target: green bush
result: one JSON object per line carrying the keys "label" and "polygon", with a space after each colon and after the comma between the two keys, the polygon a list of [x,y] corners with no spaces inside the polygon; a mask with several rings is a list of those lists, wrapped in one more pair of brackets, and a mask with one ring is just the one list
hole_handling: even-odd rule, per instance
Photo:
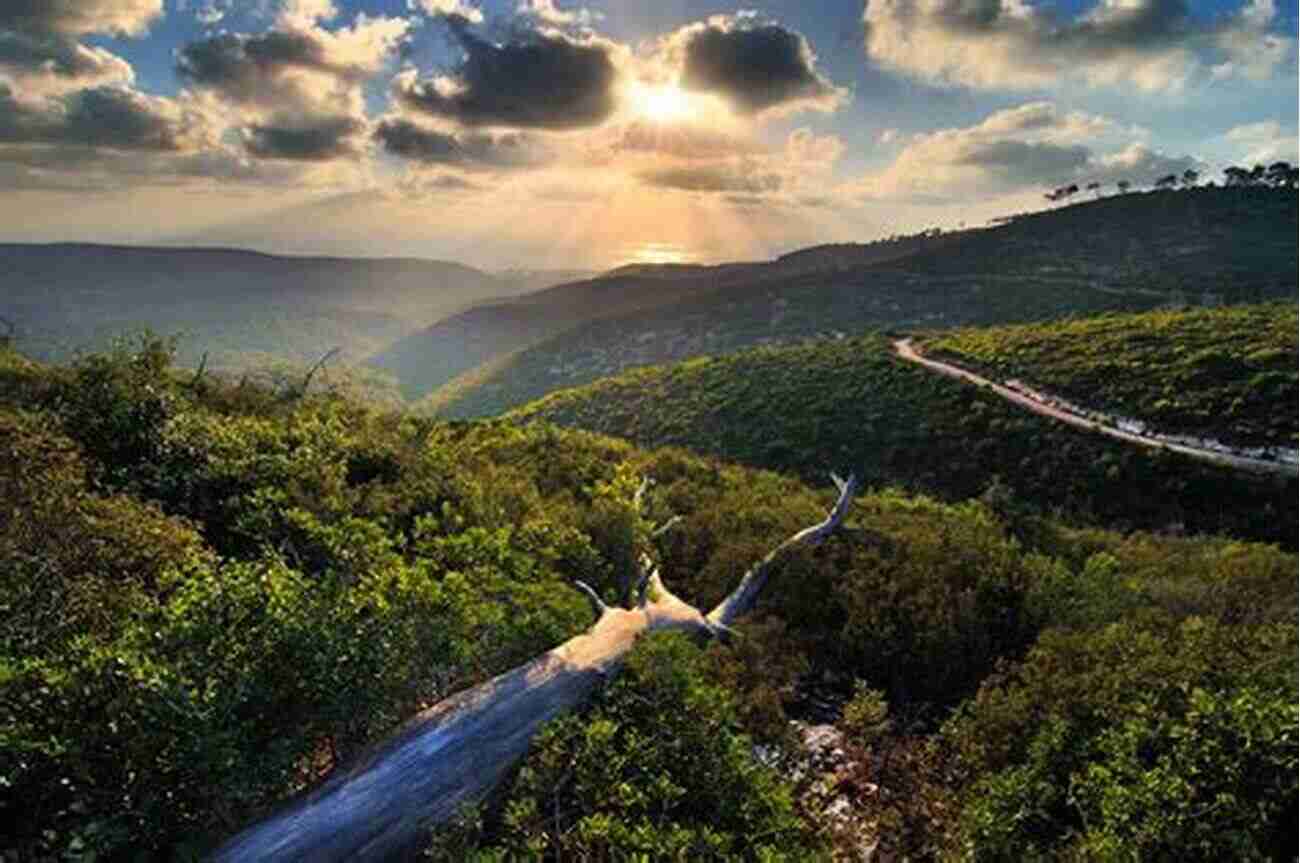
{"label": "green bush", "polygon": [[970,860],[1088,859],[1192,860],[1289,859],[1293,852],[1297,793],[1297,715],[1294,674],[1297,634],[1292,626],[1234,627],[1192,617],[1179,624],[1115,623],[1097,631],[1048,631],[1021,666],[994,679],[946,725],[943,735],[969,781],[955,850]]}
{"label": "green bush", "polygon": [[708,678],[710,664],[685,636],[670,634],[647,638],[638,645],[618,678],[585,711],[553,721],[535,738],[532,748],[490,815],[471,827],[439,836],[431,855],[443,859],[786,860],[825,859],[823,842],[795,812],[792,790],[775,769],[760,764],[735,720],[732,694]]}

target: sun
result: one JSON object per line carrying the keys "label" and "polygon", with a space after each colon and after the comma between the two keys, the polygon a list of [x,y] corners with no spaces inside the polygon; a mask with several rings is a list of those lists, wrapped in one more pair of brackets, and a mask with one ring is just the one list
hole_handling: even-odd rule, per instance
{"label": "sun", "polygon": [[631,91],[632,106],[636,113],[656,123],[669,123],[687,118],[692,113],[691,98],[680,88],[673,84],[654,85],[636,84]]}

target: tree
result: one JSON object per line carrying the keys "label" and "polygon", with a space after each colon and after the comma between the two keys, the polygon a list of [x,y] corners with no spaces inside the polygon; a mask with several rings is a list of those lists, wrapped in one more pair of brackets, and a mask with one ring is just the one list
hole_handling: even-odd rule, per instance
{"label": "tree", "polygon": [[1265,180],[1267,170],[1263,164],[1257,164],[1250,170],[1250,181],[1252,185],[1261,185]]}
{"label": "tree", "polygon": [[1223,171],[1225,178],[1225,185],[1230,186],[1247,186],[1251,184],[1251,175],[1249,171],[1237,166],[1227,166]]}
{"label": "tree", "polygon": [[1087,184],[1087,190],[1093,192],[1095,197],[1100,198],[1101,183],[1094,181]]}
{"label": "tree", "polygon": [[1154,185],[1156,189],[1167,189],[1172,188],[1178,183],[1178,179],[1177,175],[1171,173],[1156,180]]}
{"label": "tree", "polygon": [[1194,187],[1197,183],[1199,178],[1199,173],[1195,170],[1189,168],[1183,172],[1181,179],[1184,186],[1188,188]]}
{"label": "tree", "polygon": [[1131,183],[1127,180],[1119,180],[1116,184],[1120,194],[1126,194],[1131,187]]}
{"label": "tree", "polygon": [[1295,189],[1297,182],[1297,170],[1287,161],[1278,161],[1269,166],[1267,170],[1267,182],[1276,188],[1282,188]]}
{"label": "tree", "polygon": [[[262,859],[327,861],[387,859],[418,844],[431,827],[451,821],[465,805],[480,802],[504,777],[545,723],[582,704],[624,662],[640,635],[655,631],[680,631],[706,638],[730,638],[731,624],[752,607],[766,581],[772,564],[790,548],[821,543],[842,524],[858,485],[852,474],[846,481],[834,476],[839,496],[825,519],[789,537],[745,574],[735,589],[706,615],[669,591],[646,553],[640,556],[635,577],[627,579],[624,600],[631,608],[610,607],[583,581],[576,584],[589,598],[597,620],[590,629],[529,662],[473,688],[452,696],[423,712],[403,730],[319,788],[233,838],[215,853],[215,862]],[[646,486],[637,493],[638,505]]]}

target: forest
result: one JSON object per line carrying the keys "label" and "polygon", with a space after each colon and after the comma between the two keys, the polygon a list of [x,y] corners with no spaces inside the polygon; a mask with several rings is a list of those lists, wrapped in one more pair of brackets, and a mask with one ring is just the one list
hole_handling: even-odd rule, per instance
{"label": "forest", "polygon": [[[886,357],[878,337],[796,349],[797,368],[764,350],[657,374],[728,377],[726,438],[708,455],[651,441],[693,442],[690,422],[711,395],[652,416],[665,431],[625,430],[654,448],[541,422],[446,422],[385,412],[336,395],[267,389],[174,368],[172,342],[144,336],[57,367],[0,351],[0,570],[0,792],[7,860],[200,860],[222,841],[353,759],[419,709],[514,666],[591,625],[591,607],[572,582],[581,578],[612,605],[639,555],[652,557],[674,592],[703,608],[725,596],[746,566],[824,513],[833,496],[825,471],[863,469],[868,484],[831,540],[778,559],[758,605],[726,643],[670,634],[643,638],[620,675],[582,710],[550,723],[497,792],[428,836],[424,860],[691,859],[850,860],[865,840],[895,859],[1292,859],[1297,805],[1295,511],[1243,522],[1233,480],[1165,458],[1126,460],[1029,424],[1019,431],[992,405],[918,380]],[[917,438],[882,437],[876,462],[848,443],[868,422],[883,429],[902,397],[870,395],[877,384],[981,419],[957,430],[985,455],[995,427],[1019,450],[1000,478],[975,476],[942,425],[955,414],[893,416]],[[811,685],[837,705],[845,757],[831,772],[811,764],[799,742],[800,693]],[[812,408],[797,423],[756,409],[797,369]],[[884,469],[916,459],[979,496],[921,482],[886,483]],[[1102,476],[1030,464],[1068,445],[1080,464],[1110,458]],[[1184,483],[1179,511],[1145,511],[1124,496],[1166,501],[1150,484]],[[1048,486],[1074,486],[1088,494],[1081,507],[1030,504]],[[856,362],[869,376],[852,383],[831,373]],[[1294,507],[1295,487],[1255,498]]]}

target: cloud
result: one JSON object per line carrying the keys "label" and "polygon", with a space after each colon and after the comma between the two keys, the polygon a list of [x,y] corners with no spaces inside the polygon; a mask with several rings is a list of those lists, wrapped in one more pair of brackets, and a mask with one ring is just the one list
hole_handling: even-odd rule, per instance
{"label": "cloud", "polygon": [[741,135],[693,125],[653,123],[641,120],[634,120],[619,128],[612,147],[616,151],[630,153],[659,154],[685,160],[715,159],[723,157],[757,153],[761,148],[758,142]]}
{"label": "cloud", "polygon": [[[177,55],[177,73],[191,85],[212,91],[227,101],[244,104],[267,103],[281,107],[286,100],[302,103],[320,102],[320,94],[360,83],[375,74],[409,29],[409,23],[401,19],[359,19],[354,27],[331,31],[316,27],[308,29],[273,29],[258,35],[224,33],[187,44]],[[303,73],[317,73],[314,78]]]}
{"label": "cloud", "polygon": [[842,156],[846,149],[845,143],[837,135],[817,135],[807,128],[799,128],[790,133],[786,141],[784,151],[785,161],[793,165],[804,166],[819,166],[828,169]]}
{"label": "cloud", "polygon": [[[857,186],[857,193],[866,198],[939,202],[959,197],[985,197],[1085,180],[1143,179],[1147,173],[1162,175],[1200,165],[1194,158],[1161,156],[1131,138],[1142,130],[1125,129],[1107,118],[1076,111],[1064,112],[1051,102],[1035,102],[993,113],[974,126],[949,129],[913,136],[888,167],[867,176]],[[1127,139],[1131,143],[1119,150],[1099,157],[1094,148]]]}
{"label": "cloud", "polygon": [[[123,60],[103,48],[90,47],[58,34],[40,33],[36,34],[0,30],[0,70],[7,71],[30,89],[49,91],[59,88],[60,79],[64,87],[89,86],[111,83],[130,83],[133,79],[133,69]],[[43,87],[40,79],[46,79]]]}
{"label": "cloud", "polygon": [[6,0],[0,7],[0,29],[32,33],[55,33],[72,36],[94,33],[137,36],[145,32],[152,21],[163,13],[163,0]]}
{"label": "cloud", "polygon": [[472,23],[479,23],[483,21],[482,12],[477,8],[457,0],[408,0],[408,9],[423,11],[430,16],[439,17],[458,17]]}
{"label": "cloud", "polygon": [[285,118],[277,123],[265,125],[253,124],[242,128],[246,150],[252,155],[261,158],[313,161],[323,161],[357,154],[362,149],[358,139],[366,125],[354,117],[341,115],[330,117],[312,117],[304,122],[294,118]]}
{"label": "cloud", "polygon": [[195,17],[198,22],[206,27],[210,27],[214,26],[224,19],[227,13],[226,9],[211,2],[209,2],[195,10]]}
{"label": "cloud", "polygon": [[716,17],[685,27],[668,36],[662,47],[667,65],[678,70],[681,88],[693,91],[714,93],[722,97],[739,113],[750,114],[807,110],[833,111],[847,99],[847,91],[837,87],[816,69],[816,57],[809,42],[803,35],[774,23],[759,21],[752,13]]}
{"label": "cloud", "polygon": [[240,104],[268,99],[267,87],[277,88],[279,78],[289,69],[311,69],[349,77],[353,74],[352,69],[333,67],[326,56],[323,44],[310,33],[271,31],[257,36],[226,33],[185,45],[177,57],[177,73],[190,84],[218,91],[223,98]]}
{"label": "cloud", "polygon": [[175,107],[166,100],[146,96],[126,88],[104,87],[85,89],[58,97],[38,97],[33,100],[19,100],[8,86],[0,83],[0,142],[11,144],[60,144],[126,150],[174,151],[181,149],[185,131],[183,121]]}
{"label": "cloud", "polygon": [[778,173],[755,168],[751,165],[730,163],[674,166],[648,170],[641,173],[638,178],[645,184],[656,187],[695,192],[714,192],[747,193],[753,195],[777,191],[782,187],[783,179]]}
{"label": "cloud", "polygon": [[562,10],[557,7],[554,0],[521,0],[517,7],[518,14],[534,18],[546,24],[563,27],[570,26],[589,27],[602,18],[603,14],[584,7],[567,10]]}
{"label": "cloud", "polygon": [[1090,160],[1086,172],[1089,180],[1107,183],[1127,180],[1138,186],[1153,185],[1155,181],[1170,174],[1180,176],[1187,170],[1202,172],[1206,166],[1202,161],[1191,156],[1171,156],[1152,150],[1140,143],[1135,143],[1118,152],[1101,156]]}
{"label": "cloud", "polygon": [[467,127],[487,126],[562,130],[594,126],[606,121],[617,108],[615,45],[593,37],[578,39],[553,31],[528,32],[502,44],[495,44],[472,34],[463,20],[449,19],[452,35],[466,54],[462,63],[448,75],[422,81],[414,70],[404,70],[392,82],[395,99],[407,109],[456,122]]}
{"label": "cloud", "polygon": [[5,0],[0,5],[0,71],[28,92],[55,93],[71,89],[115,83],[129,84],[134,76],[129,63],[105,49],[82,44],[81,37],[92,34],[140,36],[162,12],[162,0]]}
{"label": "cloud", "polygon": [[1234,126],[1223,137],[1238,163],[1250,166],[1258,164],[1268,165],[1277,161],[1300,162],[1300,141],[1294,128],[1286,131],[1278,121],[1264,121]]}
{"label": "cloud", "polygon": [[986,88],[1029,88],[1055,85],[1060,79],[1078,78],[1090,85],[1133,86],[1150,91],[1180,88],[1194,75],[1269,77],[1294,54],[1295,40],[1269,32],[1275,18],[1273,0],[1250,0],[1236,14],[1207,19],[1193,16],[1186,0],[1104,0],[1072,16],[1057,13],[1052,6],[1030,4],[1027,0],[871,0],[864,11],[865,45],[868,56],[879,64],[942,83]]}
{"label": "cloud", "polygon": [[356,157],[364,152],[368,120],[363,86],[382,69],[409,32],[410,22],[399,18],[372,18],[359,14],[350,26],[324,26],[339,14],[329,0],[292,0],[283,6],[272,28],[257,34],[222,33],[186,44],[177,54],[176,71],[197,96],[207,101],[242,142],[246,152],[255,158],[316,162]]}
{"label": "cloud", "polygon": [[481,168],[503,169],[536,166],[548,160],[542,147],[533,137],[516,132],[494,134],[443,131],[427,128],[402,117],[388,117],[377,125],[374,135],[386,152],[423,164]]}

